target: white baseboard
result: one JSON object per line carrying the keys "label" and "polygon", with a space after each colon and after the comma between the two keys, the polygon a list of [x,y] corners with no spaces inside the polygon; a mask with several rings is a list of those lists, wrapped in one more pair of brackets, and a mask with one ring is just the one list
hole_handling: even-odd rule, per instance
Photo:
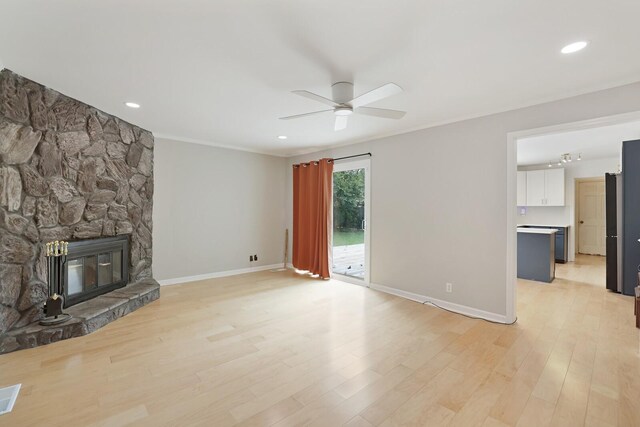
{"label": "white baseboard", "polygon": [[421,303],[427,301],[436,304],[445,309],[461,314],[465,315],[502,323],[507,323],[506,316],[494,313],[459,304],[449,302],[426,296],[386,286],[371,283],[369,288],[376,290],[404,298]]}
{"label": "white baseboard", "polygon": [[[372,289],[414,301],[421,303],[428,301],[448,310],[461,314],[493,321],[496,322],[506,323],[506,316],[481,310],[471,307],[445,301],[414,293],[378,284],[370,283],[369,287]],[[161,280],[158,281],[161,286],[165,286],[191,282],[237,275],[262,271],[282,268],[282,263],[276,264],[210,273],[199,275]],[[334,276],[333,280],[343,281],[346,283],[351,283]],[[288,264],[287,268],[293,268],[292,264]]]}
{"label": "white baseboard", "polygon": [[282,268],[282,263],[275,264],[232,270],[209,273],[199,275],[182,277],[170,279],[160,280],[158,281],[161,286],[173,285],[216,278],[226,277],[231,276],[262,271],[267,270]]}
{"label": "white baseboard", "polygon": [[369,283],[368,285],[363,279],[360,279],[346,275],[334,273],[332,273],[331,279],[340,281],[360,286],[369,287]]}

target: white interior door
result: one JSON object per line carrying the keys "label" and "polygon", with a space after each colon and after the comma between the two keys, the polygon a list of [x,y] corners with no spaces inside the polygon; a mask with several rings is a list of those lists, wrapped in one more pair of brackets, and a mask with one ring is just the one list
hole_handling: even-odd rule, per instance
{"label": "white interior door", "polygon": [[334,165],[333,180],[333,221],[332,228],[333,232],[332,247],[332,272],[338,279],[368,286],[370,282],[370,251],[369,247],[370,237],[370,158],[365,160],[339,161]]}
{"label": "white interior door", "polygon": [[579,181],[577,194],[578,208],[578,252],[582,254],[601,255],[606,255],[606,249],[605,196],[605,186],[604,181]]}

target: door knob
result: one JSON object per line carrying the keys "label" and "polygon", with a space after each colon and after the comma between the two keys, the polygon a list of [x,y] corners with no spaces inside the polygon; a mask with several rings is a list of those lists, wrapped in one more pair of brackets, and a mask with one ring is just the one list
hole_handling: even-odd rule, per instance
{"label": "door knob", "polygon": [[584,221],[580,221],[580,224],[584,224]]}

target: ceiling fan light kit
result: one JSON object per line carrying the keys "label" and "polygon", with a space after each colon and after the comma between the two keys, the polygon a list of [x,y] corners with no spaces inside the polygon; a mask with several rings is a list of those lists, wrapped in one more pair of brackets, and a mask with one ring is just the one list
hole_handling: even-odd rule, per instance
{"label": "ceiling fan light kit", "polygon": [[353,109],[349,107],[345,107],[339,106],[341,107],[336,107],[334,110],[334,114],[337,116],[348,116],[353,114]]}
{"label": "ceiling fan light kit", "polygon": [[334,112],[335,120],[334,130],[338,131],[346,128],[348,123],[348,117],[353,114],[361,114],[370,116],[397,120],[402,118],[407,112],[387,109],[366,107],[365,106],[396,94],[402,92],[402,88],[393,83],[388,83],[378,88],[354,98],[354,88],[353,83],[347,82],[337,82],[332,85],[332,100],[305,90],[296,90],[292,92],[300,96],[331,106],[332,109],[324,110],[284,117],[280,120],[289,120],[329,112]]}

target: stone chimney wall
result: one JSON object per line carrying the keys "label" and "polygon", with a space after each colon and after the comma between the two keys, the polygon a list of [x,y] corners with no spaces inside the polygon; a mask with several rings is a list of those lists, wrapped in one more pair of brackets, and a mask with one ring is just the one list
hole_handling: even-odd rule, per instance
{"label": "stone chimney wall", "polygon": [[0,334],[38,320],[42,315],[42,306],[47,297],[46,262],[42,244],[54,240],[79,240],[119,235],[130,235],[130,283],[152,276],[152,214],[154,185],[153,176],[153,135],[149,132],[20,76],[6,69],[0,72]]}

